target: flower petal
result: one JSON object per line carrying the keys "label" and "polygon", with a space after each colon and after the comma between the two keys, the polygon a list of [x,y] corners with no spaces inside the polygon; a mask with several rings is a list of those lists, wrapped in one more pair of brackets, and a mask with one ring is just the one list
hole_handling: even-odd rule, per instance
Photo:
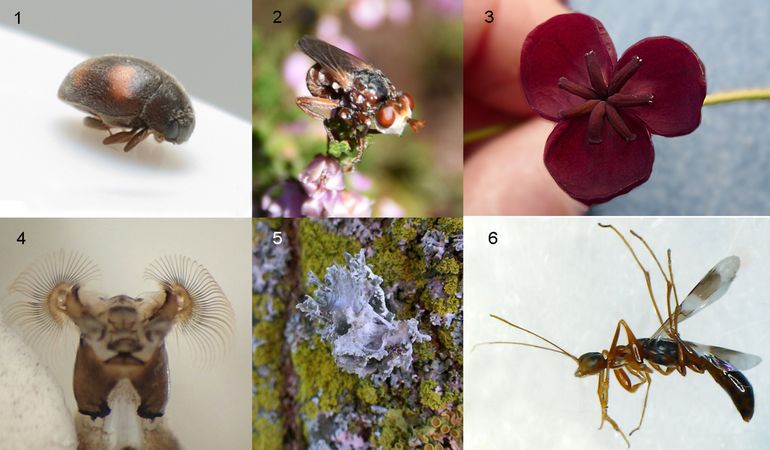
{"label": "flower petal", "polygon": [[559,111],[573,108],[585,100],[558,87],[559,77],[565,77],[572,82],[590,87],[591,83],[586,64],[585,55],[590,51],[594,51],[606,81],[612,76],[612,69],[617,57],[613,43],[601,22],[585,14],[573,13],[556,16],[541,24],[531,31],[523,44],[521,56],[521,78],[524,91],[530,106],[544,118],[554,121],[558,120]]}
{"label": "flower petal", "polygon": [[626,142],[609,123],[602,127],[602,144],[590,144],[587,139],[588,127],[588,117],[583,117],[562,122],[557,125],[546,143],[544,158],[545,166],[559,186],[572,197],[588,205],[605,202],[617,196],[628,192],[646,181],[651,174],[654,158],[654,151],[650,135],[643,123],[632,117],[624,116],[625,121],[629,128],[637,137],[632,141]]}
{"label": "flower petal", "polygon": [[651,93],[654,97],[651,105],[625,108],[624,112],[631,112],[646,123],[652,133],[664,136],[678,136],[688,134],[697,129],[701,119],[701,110],[706,93],[705,68],[695,52],[686,43],[670,37],[652,37],[641,40],[628,49],[617,63],[620,68],[634,56],[642,58],[642,65],[619,92],[631,94]]}

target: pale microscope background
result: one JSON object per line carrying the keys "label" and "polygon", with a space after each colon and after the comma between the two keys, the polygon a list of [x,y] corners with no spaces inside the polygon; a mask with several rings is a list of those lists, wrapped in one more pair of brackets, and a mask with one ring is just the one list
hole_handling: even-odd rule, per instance
{"label": "pale microscope background", "polygon": [[[541,345],[535,338],[489,317],[492,312],[548,338],[575,355],[609,348],[618,320],[625,319],[637,337],[649,337],[658,326],[642,275],[620,240],[610,230],[598,228],[595,219],[554,219],[466,218],[465,249],[465,413],[464,434],[468,448],[522,449],[543,448],[566,449],[626,449],[624,441],[607,423],[601,431],[596,377],[574,378],[575,362],[564,356],[531,348],[508,345],[481,346],[473,350],[474,344],[497,340],[521,341]],[[708,374],[687,373],[685,378],[675,372],[667,377],[654,373],[643,427],[630,438],[632,449],[719,448],[765,449],[770,438],[770,411],[766,394],[770,388],[768,341],[770,313],[770,219],[610,219],[611,223],[627,234],[630,227],[643,236],[661,258],[671,247],[675,279],[680,297],[684,297],[717,262],[730,254],[741,257],[741,268],[725,297],[682,324],[679,332],[685,339],[760,355],[765,361],[744,373],[755,389],[755,414],[750,424],[743,421],[727,395]],[[636,426],[642,406],[643,388],[633,395],[621,389],[612,375],[608,411],[626,433]],[[653,289],[660,302],[665,296],[664,284],[638,241],[631,241],[654,280]],[[500,242],[491,246],[487,235],[496,230]]]}
{"label": "pale microscope background", "polygon": [[[75,250],[92,259],[101,270],[101,278],[88,286],[107,295],[124,294],[134,296],[157,289],[157,284],[143,279],[143,271],[153,260],[166,255],[183,255],[194,259],[207,268],[232,304],[235,315],[235,332],[227,352],[215,359],[202,361],[202,352],[192,352],[182,336],[178,339],[171,334],[167,342],[170,365],[171,394],[165,416],[168,425],[185,449],[245,449],[251,446],[250,313],[251,260],[249,246],[243,244],[251,239],[250,220],[94,220],[0,219],[0,284],[4,293],[18,274],[40,258],[60,249]],[[72,335],[70,345],[59,346],[61,355],[42,355],[41,359],[55,359],[49,363],[73,413],[77,414],[72,388],[72,375],[77,335]],[[16,243],[16,239],[23,230],[27,244]]]}

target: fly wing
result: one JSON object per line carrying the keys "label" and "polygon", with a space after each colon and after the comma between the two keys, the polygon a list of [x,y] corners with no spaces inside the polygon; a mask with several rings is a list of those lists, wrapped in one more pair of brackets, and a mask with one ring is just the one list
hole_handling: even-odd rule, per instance
{"label": "fly wing", "polygon": [[762,361],[759,356],[721,347],[706,345],[685,341],[685,344],[699,355],[705,358],[718,367],[726,371],[747,370],[756,366]]}
{"label": "fly wing", "polygon": [[717,265],[712,268],[678,306],[672,314],[656,332],[652,335],[651,339],[659,339],[669,334],[667,332],[671,327],[672,318],[678,316],[678,321],[681,322],[694,315],[699,311],[716,301],[723,296],[728,289],[735,277],[740,265],[740,259],[736,256],[730,256],[720,261]]}
{"label": "fly wing", "polygon": [[304,36],[298,40],[297,45],[303,52],[322,66],[340,85],[344,89],[348,89],[352,83],[352,74],[357,71],[374,68],[369,63],[324,41],[308,36]]}

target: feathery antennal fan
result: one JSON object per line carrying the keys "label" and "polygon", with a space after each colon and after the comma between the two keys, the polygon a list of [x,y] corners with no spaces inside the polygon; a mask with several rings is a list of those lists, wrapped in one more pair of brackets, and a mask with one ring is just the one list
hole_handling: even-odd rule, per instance
{"label": "feathery antennal fan", "polygon": [[68,329],[75,330],[69,315],[73,313],[77,314],[81,306],[72,302],[82,285],[99,277],[99,269],[90,259],[76,252],[61,250],[38,260],[21,273],[12,284],[9,290],[11,294],[19,294],[23,299],[10,303],[5,309],[8,322],[20,330],[25,339],[34,346],[58,343]]}
{"label": "feathery antennal fan", "polygon": [[174,321],[175,327],[195,344],[204,354],[207,360],[220,352],[225,350],[233,333],[233,310],[223,291],[207,269],[191,258],[179,255],[163,256],[155,261],[145,270],[145,278],[158,282],[165,291],[165,296],[174,295],[177,300],[177,312]]}

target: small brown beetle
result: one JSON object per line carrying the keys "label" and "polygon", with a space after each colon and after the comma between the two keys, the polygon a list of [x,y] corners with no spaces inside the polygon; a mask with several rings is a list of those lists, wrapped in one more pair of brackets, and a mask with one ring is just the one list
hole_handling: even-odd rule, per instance
{"label": "small brown beetle", "polygon": [[130,129],[113,134],[102,140],[105,145],[127,142],[123,150],[127,152],[152,133],[158,142],[167,141],[178,144],[188,140],[195,126],[194,112],[189,99],[180,83],[170,74],[158,66],[134,57],[114,55],[107,55],[88,59],[71,70],[62,82],[57,97],[78,109],[91,115],[83,120],[87,126],[108,130],[113,127]]}

